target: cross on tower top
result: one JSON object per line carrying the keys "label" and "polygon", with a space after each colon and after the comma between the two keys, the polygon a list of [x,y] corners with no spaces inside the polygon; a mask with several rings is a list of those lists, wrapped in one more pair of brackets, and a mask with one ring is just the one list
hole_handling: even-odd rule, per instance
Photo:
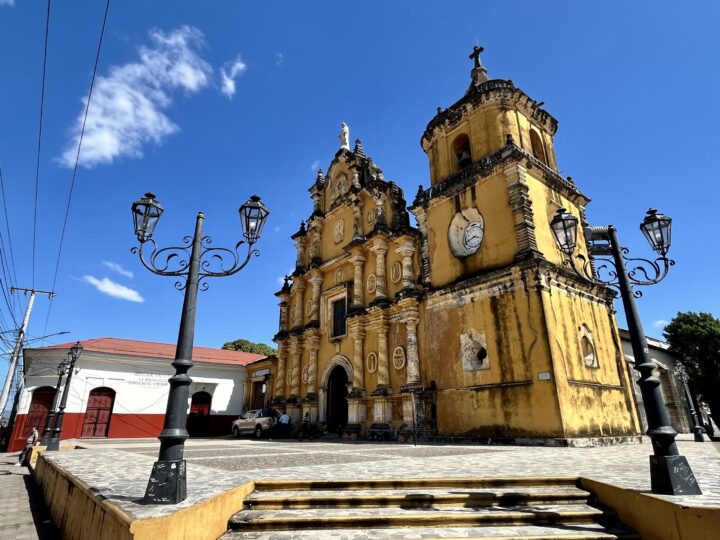
{"label": "cross on tower top", "polygon": [[474,60],[474,67],[476,68],[481,67],[480,56],[480,55],[484,50],[484,48],[476,45],[475,47],[474,45],[473,51],[469,56],[469,58]]}

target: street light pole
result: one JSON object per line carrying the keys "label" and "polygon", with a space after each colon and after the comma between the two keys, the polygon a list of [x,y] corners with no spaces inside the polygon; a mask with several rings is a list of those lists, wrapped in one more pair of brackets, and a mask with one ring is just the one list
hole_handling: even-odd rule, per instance
{"label": "street light pole", "polygon": [[[186,428],[189,388],[192,381],[188,373],[193,364],[192,360],[198,289],[207,290],[207,283],[200,284],[204,278],[230,276],[242,270],[253,256],[260,254],[251,247],[259,238],[269,212],[257,196],[253,196],[239,209],[245,241],[238,242],[234,250],[211,247],[211,238],[202,236],[204,216],[201,212],[197,215],[193,239],[185,237],[185,246],[158,248],[151,236],[164,210],[153,194],[149,193],[132,204],[135,232],[141,246],[132,248],[132,252],[138,254],[141,262],[147,269],[158,275],[179,277],[186,280],[175,282],[175,288],[185,291],[175,357],[172,364],[176,372],[169,380],[170,387],[163,429],[159,436],[160,450],[149,479],[144,498],[145,504],[177,504],[187,497],[186,464],[184,458],[184,444],[189,436]],[[238,253],[238,249],[246,242],[248,246],[247,256],[243,259]],[[146,258],[144,247],[149,243],[153,250]],[[218,266],[218,270],[211,270],[212,263]]]}
{"label": "street light pole", "polygon": [[59,398],[62,379],[66,372],[67,366],[67,362],[63,361],[57,367],[58,379],[55,390],[52,407],[48,412],[40,444],[47,447],[49,445],[52,435],[53,421],[55,416]]}
{"label": "street light pole", "polygon": [[[660,257],[655,261],[627,258],[628,250],[620,246],[615,227],[587,227],[585,231],[590,259],[579,254],[574,257],[582,262],[579,269],[572,257],[576,246],[578,218],[561,208],[551,222],[551,228],[560,249],[568,258],[563,262],[577,275],[595,284],[615,287],[619,290],[625,312],[635,363],[635,369],[640,372],[639,384],[648,423],[647,435],[651,438],[654,454],[649,456],[652,493],[674,495],[688,495],[701,494],[697,481],[685,457],[679,454],[675,440],[677,433],[671,426],[658,378],[653,375],[655,365],[651,358],[635,300],[642,293],[632,290],[632,285],[653,285],[664,279],[674,262],[666,257],[670,244],[670,233],[671,219],[650,209],[641,226],[641,230]],[[606,265],[597,265],[602,260],[614,267],[609,279],[600,279],[597,272]],[[631,272],[627,271],[626,260],[634,264]],[[603,256],[612,256],[611,260],[599,258]]]}
{"label": "street light pole", "polygon": [[82,352],[83,348],[79,341],[70,349],[69,358],[69,364],[65,383],[61,401],[59,405],[52,436],[47,448],[48,451],[58,451],[59,447],[63,421],[69,393],[72,376],[75,368],[75,364]]}

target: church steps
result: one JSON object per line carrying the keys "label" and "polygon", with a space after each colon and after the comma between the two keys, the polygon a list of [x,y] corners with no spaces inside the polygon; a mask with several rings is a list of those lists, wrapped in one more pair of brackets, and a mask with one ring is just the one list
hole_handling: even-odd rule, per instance
{"label": "church steps", "polygon": [[390,538],[521,538],[634,539],[638,536],[620,524],[614,512],[594,506],[592,494],[578,487],[578,478],[485,478],[399,479],[340,481],[256,481],[256,490],[246,498],[243,509],[232,516],[228,522],[228,531],[220,540],[247,540],[255,538],[291,539],[362,539],[369,540]]}
{"label": "church steps", "polygon": [[[571,526],[555,525],[538,526],[534,525],[467,527],[416,527],[357,529],[307,529],[287,531],[272,531],[272,540],[372,540],[443,539],[443,540],[481,538],[487,540],[553,540],[559,538],[563,540],[641,540],[640,536],[624,528],[609,528],[598,524],[591,523]],[[267,531],[230,531],[218,540],[267,540],[269,535]]]}
{"label": "church steps", "polygon": [[396,507],[413,508],[455,506],[474,507],[497,505],[524,506],[538,504],[549,504],[587,502],[589,492],[573,487],[537,487],[513,488],[492,488],[478,489],[464,488],[460,491],[438,488],[423,490],[394,490],[390,493],[381,493],[377,490],[354,490],[340,491],[326,490],[316,491],[268,492],[254,493],[246,501],[246,507],[253,510],[319,508]]}
{"label": "church steps", "polygon": [[571,486],[575,487],[579,484],[577,477],[499,477],[497,478],[398,478],[359,480],[314,480],[310,481],[298,480],[260,480],[255,482],[255,491],[277,491],[286,490],[291,491],[312,490],[399,489],[463,488],[483,488],[520,486],[524,487],[533,486]]}

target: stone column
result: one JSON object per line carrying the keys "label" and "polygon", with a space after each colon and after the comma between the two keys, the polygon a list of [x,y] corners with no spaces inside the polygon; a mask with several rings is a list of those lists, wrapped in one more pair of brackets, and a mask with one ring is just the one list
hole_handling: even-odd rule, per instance
{"label": "stone column", "polygon": [[296,270],[301,271],[304,269],[305,265],[304,253],[305,251],[306,240],[304,236],[295,239],[296,255]]}
{"label": "stone column", "polygon": [[320,300],[321,286],[324,278],[320,272],[316,272],[311,276],[309,280],[312,286],[312,308],[310,316],[310,323],[316,326],[319,326]]}
{"label": "stone column", "polygon": [[286,332],[289,330],[288,321],[288,303],[284,298],[279,304],[280,309],[280,313],[279,332]]}
{"label": "stone column", "polygon": [[388,352],[387,345],[387,338],[388,326],[386,323],[382,323],[378,328],[378,366],[377,370],[378,384],[378,389],[386,389],[389,385]]}
{"label": "stone column", "polygon": [[353,233],[352,240],[363,240],[364,238],[362,227],[363,222],[362,215],[361,201],[354,195],[352,208],[353,212]]}
{"label": "stone column", "polygon": [[413,241],[408,241],[401,244],[395,251],[402,257],[402,290],[410,291],[416,289],[413,268],[413,261],[412,259],[415,252],[415,245]]}
{"label": "stone column", "polygon": [[286,363],[288,352],[288,348],[286,344],[281,341],[278,345],[278,356],[277,371],[275,377],[275,385],[274,400],[277,401],[284,399],[285,394],[286,372]]}
{"label": "stone column", "polygon": [[292,424],[299,425],[301,410],[298,404],[299,386],[300,345],[296,339],[292,338],[289,347],[289,354],[291,365],[288,378],[289,394],[286,407],[287,412],[291,419]]}
{"label": "stone column", "polygon": [[322,262],[321,255],[321,242],[322,224],[316,221],[311,225],[310,232],[311,237],[310,244],[310,257],[309,265],[317,265]]}
{"label": "stone column", "polygon": [[305,338],[305,349],[307,350],[308,354],[307,388],[306,401],[317,401],[317,370],[318,354],[320,339],[318,335],[313,334]]}
{"label": "stone column", "polygon": [[375,255],[376,261],[376,288],[375,297],[372,303],[379,303],[387,300],[386,269],[386,256],[388,249],[387,243],[384,238],[377,238],[371,248],[371,249]]}
{"label": "stone column", "polygon": [[303,326],[303,310],[304,296],[305,284],[301,278],[297,277],[293,283],[293,287],[295,290],[294,316],[293,327],[295,328]]}
{"label": "stone column", "polygon": [[351,309],[359,309],[364,307],[363,292],[364,285],[363,282],[363,266],[366,260],[367,259],[357,252],[350,260],[353,265],[354,276],[353,281],[353,293]]}
{"label": "stone column", "polygon": [[350,337],[354,340],[353,359],[353,387],[352,394],[362,395],[364,388],[363,344],[366,333],[364,329],[360,325],[358,321],[350,328]]}
{"label": "stone column", "polygon": [[408,318],[405,320],[407,335],[406,366],[406,380],[407,384],[420,382],[420,371],[417,341],[417,327],[420,321],[416,318]]}

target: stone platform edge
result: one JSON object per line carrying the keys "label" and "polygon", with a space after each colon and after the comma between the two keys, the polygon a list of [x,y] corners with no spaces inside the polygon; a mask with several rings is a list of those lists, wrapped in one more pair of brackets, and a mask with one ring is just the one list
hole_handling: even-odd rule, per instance
{"label": "stone platform edge", "polygon": [[41,453],[37,459],[33,473],[36,482],[40,488],[49,511],[64,540],[95,540],[100,537],[118,540],[168,540],[182,539],[215,540],[226,532],[228,519],[242,507],[245,497],[254,490],[255,484],[251,481],[168,515],[155,518],[133,519],[114,503],[101,495],[93,488],[55,463],[46,459]]}
{"label": "stone platform edge", "polygon": [[579,481],[580,487],[592,493],[599,503],[615,511],[622,523],[638,532],[643,540],[716,540],[720,525],[720,507],[687,504],[687,498],[676,502],[652,494],[621,487],[580,476]]}

